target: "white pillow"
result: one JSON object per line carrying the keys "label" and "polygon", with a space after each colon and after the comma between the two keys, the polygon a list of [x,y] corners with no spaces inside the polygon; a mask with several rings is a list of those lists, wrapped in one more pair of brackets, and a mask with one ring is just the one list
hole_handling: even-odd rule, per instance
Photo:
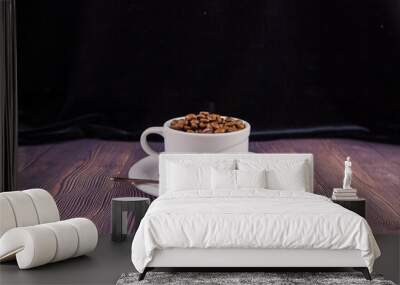
{"label": "white pillow", "polygon": [[205,166],[199,166],[193,165],[189,166],[173,163],[169,163],[167,170],[167,187],[168,191],[181,191],[197,189],[211,189],[211,167]]}
{"label": "white pillow", "polygon": [[305,191],[309,185],[310,181],[308,181],[307,170],[308,165],[306,160],[278,160],[248,159],[241,159],[237,162],[239,170],[246,170],[250,171],[266,169],[267,173],[267,188],[274,190]]}
{"label": "white pillow", "polygon": [[306,187],[307,183],[305,174],[304,169],[300,168],[288,169],[283,172],[275,170],[271,170],[267,172],[268,188],[274,190],[302,191],[306,191]]}
{"label": "white pillow", "polygon": [[183,158],[181,159],[175,159],[166,162],[165,192],[166,191],[204,190],[212,191],[211,174],[211,168],[220,169],[236,169],[236,161],[233,159],[219,159],[215,160],[205,159],[197,159]]}
{"label": "white pillow", "polygon": [[264,168],[263,170],[235,170],[236,174],[237,188],[268,188],[267,179],[267,172]]}
{"label": "white pillow", "polygon": [[212,179],[211,177],[212,185],[212,189],[215,190],[223,189],[228,190],[236,190],[237,186],[236,177],[236,170],[224,169],[218,169],[212,168]]}

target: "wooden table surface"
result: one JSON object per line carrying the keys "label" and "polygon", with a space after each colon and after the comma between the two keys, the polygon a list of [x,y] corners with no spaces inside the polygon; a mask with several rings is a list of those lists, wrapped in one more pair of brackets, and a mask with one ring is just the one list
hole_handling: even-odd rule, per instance
{"label": "wooden table surface", "polygon": [[[138,142],[103,141],[99,140],[86,139],[46,145],[24,146],[19,147],[18,172],[18,189],[37,188],[43,188],[49,191],[55,198],[59,208],[62,219],[77,217],[87,217],[94,221],[101,233],[110,233],[111,205],[111,198],[127,196],[152,197],[125,183],[110,181],[108,177],[114,175],[127,176],[129,168],[137,161],[145,156]],[[287,139],[281,140],[254,142],[250,143],[250,150],[254,152],[277,153],[314,153],[314,193],[331,197],[333,187],[340,187],[343,176],[343,164],[346,156],[352,156],[353,179],[352,186],[358,190],[359,196],[366,198],[367,202],[367,219],[374,233],[400,233],[400,146],[343,139]]]}

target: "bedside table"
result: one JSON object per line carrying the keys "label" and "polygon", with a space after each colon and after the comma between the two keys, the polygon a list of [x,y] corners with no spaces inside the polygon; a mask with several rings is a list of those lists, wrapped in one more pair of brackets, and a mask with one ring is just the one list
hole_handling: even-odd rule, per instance
{"label": "bedside table", "polygon": [[126,239],[127,233],[127,226],[128,222],[127,220],[128,216],[128,212],[133,212],[134,218],[134,230],[133,235],[134,235],[138,227],[141,220],[144,216],[150,204],[150,199],[141,197],[121,197],[117,198],[113,198],[111,202],[112,213],[111,217],[112,223],[112,241],[122,241]]}
{"label": "bedside table", "polygon": [[356,213],[364,218],[366,217],[366,200],[363,198],[357,198],[359,199],[349,200],[344,200],[330,199],[335,203],[340,205],[343,207]]}

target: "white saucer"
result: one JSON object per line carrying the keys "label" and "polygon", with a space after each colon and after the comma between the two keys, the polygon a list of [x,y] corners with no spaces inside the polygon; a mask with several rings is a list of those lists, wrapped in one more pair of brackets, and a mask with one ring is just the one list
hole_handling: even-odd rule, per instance
{"label": "white saucer", "polygon": [[[148,156],[136,162],[129,170],[128,177],[131,178],[144,179],[159,180],[158,157],[159,156]],[[158,184],[142,184],[135,187],[146,193],[157,197],[159,194],[159,189]]]}

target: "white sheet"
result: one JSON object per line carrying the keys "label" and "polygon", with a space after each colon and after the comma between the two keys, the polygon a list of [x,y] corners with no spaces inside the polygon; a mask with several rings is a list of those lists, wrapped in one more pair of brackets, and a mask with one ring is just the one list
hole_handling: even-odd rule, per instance
{"label": "white sheet", "polygon": [[372,271],[374,260],[381,254],[367,222],[360,216],[332,202],[328,198],[310,193],[294,191],[273,191],[253,189],[244,190],[231,192],[226,196],[221,192],[219,197],[203,195],[199,196],[197,191],[185,191],[184,196],[171,193],[164,194],[152,203],[141,223],[132,243],[132,261],[136,269],[141,273],[152,258],[154,249],[177,248],[280,248],[323,249],[359,249],[367,267]]}

